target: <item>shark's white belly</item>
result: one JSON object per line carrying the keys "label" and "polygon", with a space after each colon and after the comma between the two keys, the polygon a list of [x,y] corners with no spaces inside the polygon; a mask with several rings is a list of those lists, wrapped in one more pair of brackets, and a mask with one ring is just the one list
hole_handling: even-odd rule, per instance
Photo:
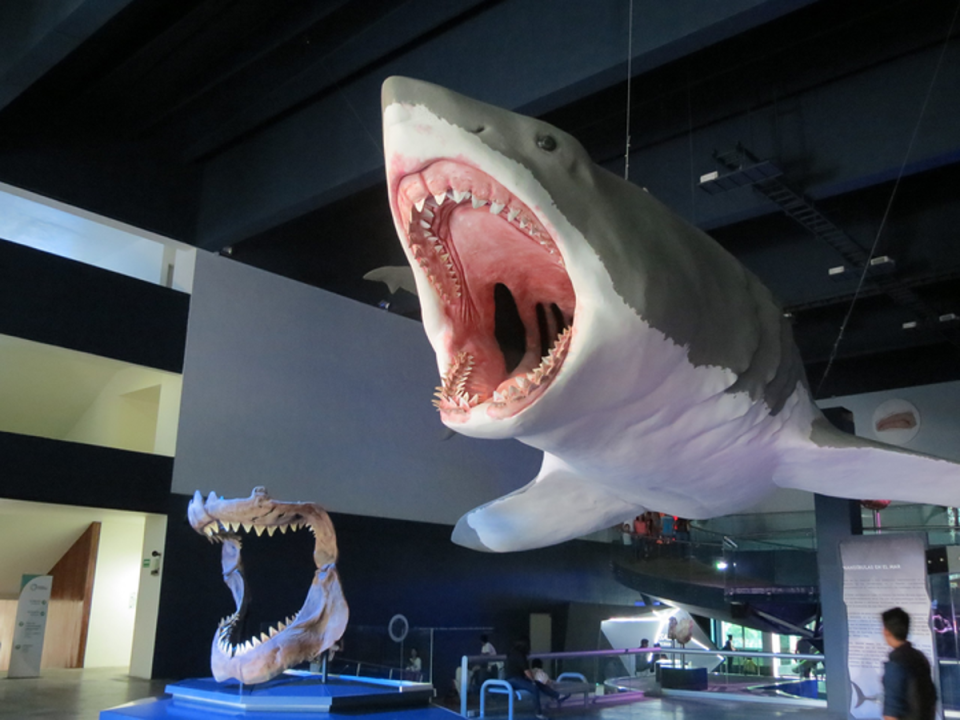
{"label": "shark's white belly", "polygon": [[717,367],[695,367],[689,362],[687,352],[637,317],[619,313],[619,342],[585,358],[572,353],[568,361],[576,369],[560,395],[543,397],[542,415],[566,419],[546,432],[519,439],[562,460],[587,481],[600,485],[627,502],[691,518],[710,517],[740,511],[754,504],[776,488],[772,481],[780,447],[808,435],[814,411],[805,388],[799,383],[778,415],[771,415],[765,402],[752,400],[747,393],[727,391],[737,378],[731,370]]}

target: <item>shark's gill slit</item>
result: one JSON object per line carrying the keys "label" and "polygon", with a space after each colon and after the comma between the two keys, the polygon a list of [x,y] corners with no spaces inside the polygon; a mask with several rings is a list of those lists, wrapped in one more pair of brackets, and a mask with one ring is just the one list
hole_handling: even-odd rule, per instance
{"label": "shark's gill slit", "polygon": [[555,335],[562,333],[568,325],[564,317],[562,312],[556,303],[551,303],[551,310],[556,324],[555,331]]}
{"label": "shark's gill slit", "polygon": [[546,356],[549,351],[553,336],[548,325],[546,313],[542,304],[537,302],[536,309],[537,322],[539,331],[540,351],[540,357]]}
{"label": "shark's gill slit", "polygon": [[494,290],[495,316],[495,337],[504,359],[505,371],[508,376],[517,368],[523,358],[526,351],[526,335],[524,326],[514,298],[508,287],[501,283],[497,283]]}

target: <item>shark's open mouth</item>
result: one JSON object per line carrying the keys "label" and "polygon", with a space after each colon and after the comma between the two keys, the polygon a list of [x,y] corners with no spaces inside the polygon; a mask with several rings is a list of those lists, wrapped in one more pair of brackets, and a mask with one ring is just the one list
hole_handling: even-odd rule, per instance
{"label": "shark's open mouth", "polygon": [[[297,664],[313,658],[331,646],[343,635],[348,617],[348,609],[342,593],[336,568],[337,548],[333,525],[324,509],[313,503],[280,502],[271,499],[264,488],[256,487],[248,499],[223,500],[212,491],[206,501],[196,492],[188,508],[188,518],[195,531],[222,545],[222,565],[224,581],[233,595],[236,607],[235,613],[220,621],[211,648],[211,668],[217,682],[233,678],[249,684],[264,682]],[[317,569],[303,605],[296,614],[247,639],[235,637],[247,611],[250,596],[246,591],[241,554],[241,533],[283,532],[309,529],[315,537],[314,560]]]}
{"label": "shark's open mouth", "polygon": [[557,376],[572,338],[576,298],[557,244],[528,207],[492,177],[466,164],[442,159],[413,174],[405,175],[397,186],[396,208],[410,253],[434,289],[450,328],[445,340],[449,361],[434,403],[447,420],[464,420],[473,408],[485,403],[491,417],[511,417],[533,403]]}

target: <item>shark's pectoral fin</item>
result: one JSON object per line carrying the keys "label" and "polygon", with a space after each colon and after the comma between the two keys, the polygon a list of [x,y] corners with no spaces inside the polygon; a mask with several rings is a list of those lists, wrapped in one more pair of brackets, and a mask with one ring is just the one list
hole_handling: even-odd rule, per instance
{"label": "shark's pectoral fin", "polygon": [[545,453],[540,473],[530,484],[512,493],[473,510],[461,517],[453,531],[452,540],[459,545],[482,551],[505,552],[531,549],[555,544],[584,535],[606,525],[613,525],[632,518],[645,511],[643,507],[621,500],[572,470],[558,458]]}
{"label": "shark's pectoral fin", "polygon": [[862,500],[892,500],[950,506],[960,505],[960,465],[944,460],[851,435],[838,430],[822,417],[814,421],[810,442],[785,450],[781,455],[781,461],[774,475],[774,482],[779,486],[799,489],[831,496]]}

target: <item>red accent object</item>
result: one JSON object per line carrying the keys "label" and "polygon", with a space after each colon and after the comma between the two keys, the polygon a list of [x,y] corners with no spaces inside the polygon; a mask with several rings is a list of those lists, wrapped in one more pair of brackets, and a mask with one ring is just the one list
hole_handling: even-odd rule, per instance
{"label": "red accent object", "polygon": [[889,506],[891,501],[889,500],[862,500],[861,503],[862,506],[867,509],[877,511],[882,510]]}

